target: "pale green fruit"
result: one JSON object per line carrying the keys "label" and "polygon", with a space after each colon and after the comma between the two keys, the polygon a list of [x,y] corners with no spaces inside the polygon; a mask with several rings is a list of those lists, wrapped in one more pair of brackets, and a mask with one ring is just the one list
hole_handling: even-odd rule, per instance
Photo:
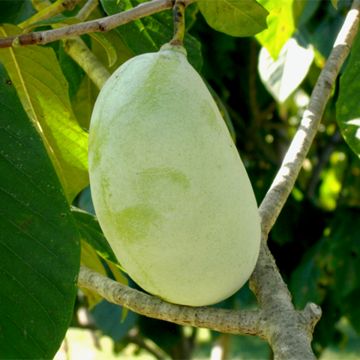
{"label": "pale green fruit", "polygon": [[166,45],[158,52],[136,56],[121,66],[106,83],[97,99],[91,120],[89,154],[90,180],[95,210],[102,229],[119,261],[134,281],[147,291],[170,302],[187,305],[198,306],[216,303],[232,295],[247,281],[253,270],[259,253],[260,237],[260,223],[256,202],[249,179],[219,111],[202,79],[188,62],[183,48]]}

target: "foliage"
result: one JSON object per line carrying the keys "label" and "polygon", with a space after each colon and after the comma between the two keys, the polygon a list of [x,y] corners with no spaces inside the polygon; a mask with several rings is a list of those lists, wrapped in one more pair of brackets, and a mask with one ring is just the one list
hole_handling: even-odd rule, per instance
{"label": "foliage", "polygon": [[[56,353],[69,325],[95,327],[113,338],[115,351],[119,351],[130,342],[144,345],[139,339],[150,339],[174,358],[189,356],[200,341],[197,332],[171,324],[147,319],[115,309],[94,294],[76,292],[75,284],[80,262],[79,248],[82,247],[81,262],[124,283],[130,281],[120,269],[92,212],[87,173],[87,130],[92,108],[98,91],[85,71],[67,55],[65,42],[59,41],[49,45],[0,49],[0,227],[1,264],[0,317],[0,358],[50,358]],[[318,76],[350,4],[344,0],[328,2],[289,0],[285,2],[276,0],[247,0],[250,19],[235,0],[222,0],[223,6],[211,7],[204,1],[190,5],[187,11],[188,34],[185,43],[192,63],[208,83],[232,132],[259,203],[268,189],[308,102]],[[296,305],[300,307],[310,300],[322,305],[323,315],[314,333],[314,348],[319,354],[328,346],[335,347],[348,339],[350,327],[353,340],[359,333],[360,314],[357,303],[360,292],[359,228],[360,210],[359,74],[360,40],[359,35],[326,110],[321,127],[289,199],[270,236],[269,244],[282,274],[289,285]],[[98,36],[82,36],[85,43],[110,72],[133,55],[156,50],[172,36],[171,11],[164,12],[138,20]],[[0,6],[1,37],[21,32],[20,23],[36,13],[36,1],[20,0],[15,2],[3,1]],[[116,1],[102,0],[91,16],[100,17],[126,10],[143,1],[137,0]],[[233,308],[254,306],[254,299],[246,287],[221,305]],[[63,23],[72,23],[84,0],[72,11],[34,26],[37,30]],[[82,323],[77,314],[90,304],[93,321]],[[250,33],[239,33],[236,18],[243,26],[249,26]],[[236,20],[228,12],[234,5]],[[218,341],[217,334],[211,333],[211,341]],[[224,21],[216,21],[216,11]],[[135,326],[137,337],[130,335]],[[266,19],[269,28],[262,31]]]}

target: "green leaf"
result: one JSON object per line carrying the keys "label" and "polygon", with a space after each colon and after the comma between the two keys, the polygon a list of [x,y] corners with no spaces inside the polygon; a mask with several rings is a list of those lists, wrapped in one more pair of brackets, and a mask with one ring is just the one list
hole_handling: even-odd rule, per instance
{"label": "green leaf", "polygon": [[291,94],[295,91],[307,75],[314,58],[313,48],[308,45],[303,44],[299,39],[291,38],[284,46],[277,60],[274,60],[267,50],[264,47],[260,50],[258,68],[260,77],[264,85],[277,101],[282,103],[288,99]]}
{"label": "green leaf", "polygon": [[22,107],[10,78],[0,64],[0,255],[0,353],[2,359],[51,359],[59,347],[71,320],[76,292],[76,280],[79,268],[80,257],[79,236],[57,177],[40,137]]}
{"label": "green leaf", "polygon": [[[80,128],[74,116],[69,98],[67,83],[52,49],[38,46],[29,47],[15,47],[7,49],[0,49],[0,61],[4,64],[15,87],[23,107],[41,135],[70,203],[76,194],[88,184],[87,159],[87,146],[88,136],[86,132]],[[12,25],[5,25],[0,28],[0,36],[7,36],[19,33],[19,29]]]}
{"label": "green leaf", "polygon": [[331,0],[331,2],[334,8],[337,9],[338,7],[338,0]]}
{"label": "green leaf", "polygon": [[[130,50],[136,55],[144,53],[158,51],[162,45],[170,41],[173,35],[173,23],[171,11],[164,11],[164,12],[143,18],[121,26],[116,29],[122,39],[127,45]],[[199,71],[202,66],[202,60],[199,41],[187,33],[185,37],[184,45],[188,53],[189,62]],[[119,2],[111,0],[101,0],[101,4],[108,15],[116,14],[122,11],[130,9],[147,0],[124,0]]]}
{"label": "green leaf", "polygon": [[294,34],[295,26],[293,16],[293,0],[289,0],[285,1],[281,0],[259,0],[259,3],[265,7],[269,11],[269,15],[267,19],[268,28],[255,36],[263,47],[265,47],[273,58],[276,59],[280,53],[282,48],[288,40]]}
{"label": "green leaf", "polygon": [[118,59],[118,55],[116,49],[114,45],[109,39],[106,33],[105,34],[99,33],[93,33],[89,34],[105,51],[107,55],[108,61],[108,66],[110,67],[114,65]]}
{"label": "green leaf", "polygon": [[342,135],[352,150],[360,157],[360,103],[359,99],[360,89],[360,36],[357,36],[352,49],[349,60],[340,80],[340,87],[339,96],[336,105],[336,109],[337,121],[341,130]]}
{"label": "green leaf", "polygon": [[219,0],[215,1],[211,0],[199,0],[198,3],[199,8],[207,23],[214,29],[232,36],[236,36],[241,37],[254,35],[262,31],[267,28],[266,19],[268,11],[255,0]]}
{"label": "green leaf", "polygon": [[82,81],[75,96],[72,100],[72,106],[81,127],[88,130],[93,108],[99,91],[92,81],[90,80],[88,76],[85,76]]}
{"label": "green leaf", "polygon": [[2,1],[0,15],[0,23],[18,23],[28,18],[33,15],[35,11],[30,0],[19,0],[15,1],[11,0],[8,0],[5,7],[4,1]]}
{"label": "green leaf", "polygon": [[116,257],[112,250],[103,233],[95,216],[80,209],[73,207],[72,209],[72,213],[76,221],[78,228],[83,239],[93,247],[98,253],[101,257],[114,263],[118,264]]}
{"label": "green leaf", "polygon": [[[127,285],[128,281],[113,252],[110,246],[105,238],[97,220],[95,216],[73,206],[72,212],[83,241],[82,242],[81,263],[90,268],[107,277],[107,273],[106,269],[110,270],[115,280],[123,284]],[[97,304],[101,298],[95,293],[86,289],[83,289],[87,297],[91,307]],[[100,261],[98,255],[103,259],[107,266],[105,269],[104,263]]]}
{"label": "green leaf", "polygon": [[63,74],[68,84],[68,91],[70,99],[73,100],[76,93],[77,93],[81,83],[85,76],[85,74],[83,70],[66,52],[64,48],[64,43],[60,41],[57,51],[57,56],[60,67]]}

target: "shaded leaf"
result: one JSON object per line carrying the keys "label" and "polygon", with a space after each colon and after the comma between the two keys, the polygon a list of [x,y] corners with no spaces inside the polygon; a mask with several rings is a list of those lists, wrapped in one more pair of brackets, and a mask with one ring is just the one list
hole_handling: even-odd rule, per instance
{"label": "shaded leaf", "polygon": [[255,0],[219,0],[215,1],[211,0],[199,0],[198,5],[201,12],[208,24],[214,29],[232,36],[237,36],[242,37],[255,35],[267,28],[266,19],[268,11]]}
{"label": "shaded leaf", "polygon": [[53,357],[60,345],[72,317],[74,303],[76,292],[76,280],[79,268],[80,257],[79,236],[57,177],[40,137],[26,115],[23,109],[8,75],[0,63],[0,223],[0,283],[0,354],[3,359],[15,358],[42,359]]}
{"label": "shaded leaf", "polygon": [[340,87],[339,96],[336,105],[336,110],[337,120],[343,136],[350,147],[359,157],[360,155],[360,103],[359,99],[360,89],[360,36],[357,36],[351,52],[350,57],[344,72],[341,77],[340,82]]}
{"label": "shaded leaf", "polygon": [[0,19],[0,23],[18,23],[29,17],[35,13],[35,11],[32,5],[31,1],[25,0],[16,0],[18,1],[10,0],[2,0],[1,3]]}
{"label": "shaded leaf", "polygon": [[98,222],[95,216],[79,209],[73,207],[72,212],[77,224],[78,228],[83,239],[93,247],[98,253],[101,257],[114,263],[118,263],[117,259],[110,246],[103,234]]}
{"label": "shaded leaf", "polygon": [[256,37],[260,44],[267,49],[271,56],[275,59],[279,56],[281,49],[293,34],[295,29],[295,26],[293,16],[293,0],[289,0],[285,1],[281,0],[259,0],[259,3],[269,11],[269,15],[267,19],[268,29],[267,29],[256,35]]}
{"label": "shaded leaf", "polygon": [[99,91],[92,81],[86,75],[82,80],[82,81],[75,96],[72,100],[72,104],[74,112],[76,116],[81,127],[85,129],[89,128],[90,121],[94,104]]}
{"label": "shaded leaf", "polygon": [[360,228],[352,225],[359,223],[360,217],[360,212],[355,209],[347,209],[349,210],[338,211],[336,216],[329,225],[320,241],[312,248],[307,253],[302,263],[295,271],[291,280],[291,287],[296,305],[304,306],[307,301],[314,301],[320,303],[325,297],[327,292],[331,291],[334,298],[335,303],[341,306],[346,298],[354,291],[360,287],[360,280],[358,276],[360,269],[360,245],[359,241],[360,235]]}
{"label": "shaded leaf", "polygon": [[[144,53],[158,51],[160,47],[171,40],[173,35],[173,23],[171,11],[165,11],[160,13],[145,17],[119,27],[116,30],[122,39],[127,45],[130,50],[136,55]],[[202,60],[199,41],[187,33],[184,44],[188,54],[189,61],[198,71],[202,65]],[[147,0],[126,0],[119,2],[111,0],[101,0],[101,3],[106,13],[110,15],[132,8]]]}
{"label": "shaded leaf", "polygon": [[338,7],[338,0],[331,0],[331,2],[335,9],[339,8]]}
{"label": "shaded leaf", "polygon": [[[55,55],[53,49],[37,46],[19,47],[0,50],[0,60],[4,64],[15,87],[24,108],[30,118],[36,126],[42,138],[64,188],[67,197],[70,202],[78,192],[88,184],[87,161],[87,146],[88,136],[79,126],[74,116],[68,94],[67,83],[62,73]],[[19,33],[19,29],[12,25],[5,25],[0,28],[0,35],[5,36]]]}
{"label": "shaded leaf", "polygon": [[298,87],[307,75],[314,58],[314,52],[310,46],[302,44],[299,39],[291,38],[284,46],[277,60],[274,60],[269,53],[264,47],[260,50],[258,68],[261,79],[264,85],[277,101],[284,102]]}
{"label": "shaded leaf", "polygon": [[79,88],[85,76],[85,74],[81,67],[67,54],[64,48],[64,44],[62,41],[59,45],[57,52],[58,61],[62,72],[66,79],[68,84],[68,91],[70,99],[73,100],[75,95],[79,90]]}
{"label": "shaded leaf", "polygon": [[109,40],[107,35],[106,34],[98,33],[91,33],[90,35],[105,51],[107,55],[108,61],[108,66],[110,67],[114,65],[118,59],[118,55],[115,47],[113,43]]}
{"label": "shaded leaf", "polygon": [[296,23],[296,27],[298,28],[304,25],[310,20],[317,10],[321,4],[321,2],[319,1],[307,0],[294,0],[293,7],[293,17]]}

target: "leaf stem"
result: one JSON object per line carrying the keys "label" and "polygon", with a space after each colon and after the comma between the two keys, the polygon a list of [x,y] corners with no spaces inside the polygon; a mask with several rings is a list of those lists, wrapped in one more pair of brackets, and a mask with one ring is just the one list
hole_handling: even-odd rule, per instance
{"label": "leaf stem", "polygon": [[185,34],[185,9],[186,5],[184,1],[182,0],[175,0],[175,3],[173,7],[173,13],[174,31],[174,35],[171,41],[170,40],[170,44],[174,45],[178,45],[182,46]]}

